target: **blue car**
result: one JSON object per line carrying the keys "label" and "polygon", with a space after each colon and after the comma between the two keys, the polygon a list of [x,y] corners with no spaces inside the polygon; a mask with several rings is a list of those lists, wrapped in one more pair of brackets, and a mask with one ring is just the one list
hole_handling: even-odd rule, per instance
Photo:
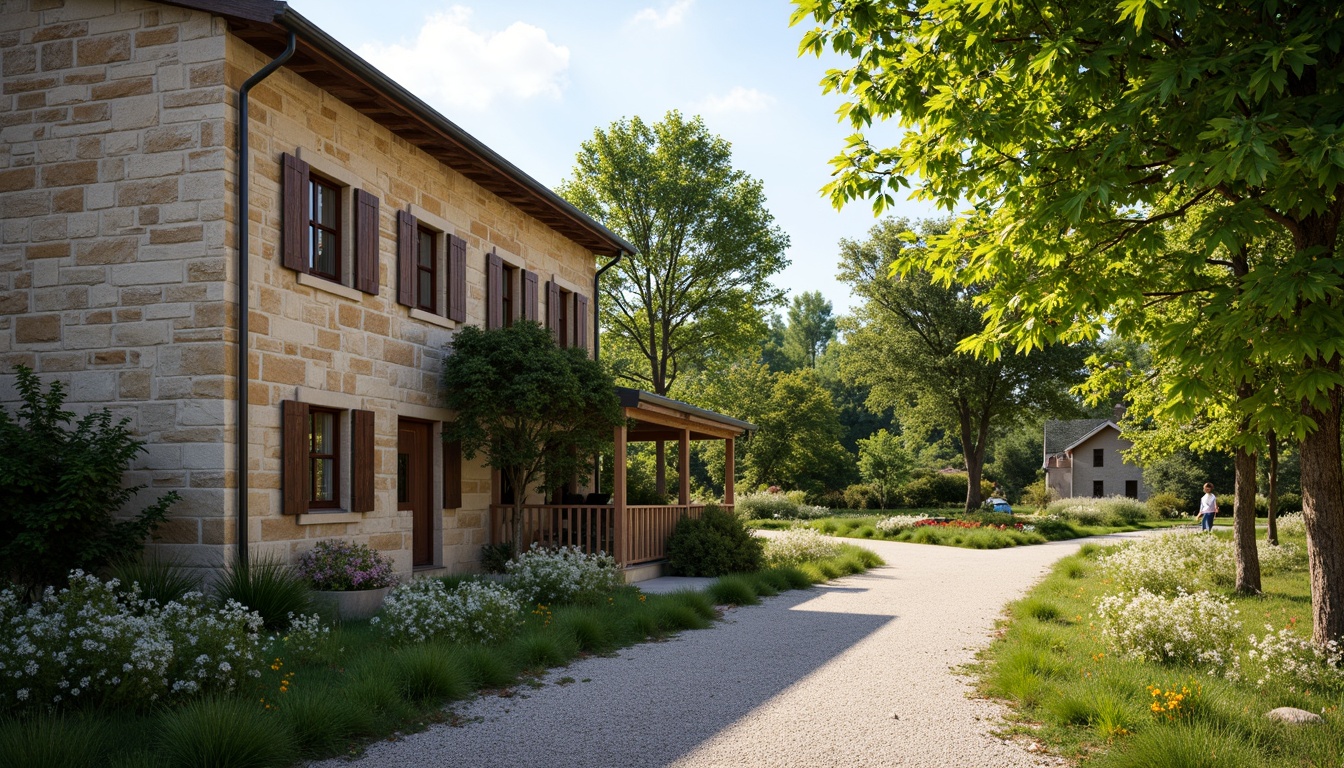
{"label": "blue car", "polygon": [[1008,513],[1011,514],[1012,510],[1011,505],[1004,499],[995,497],[991,497],[985,501],[992,506],[994,512]]}

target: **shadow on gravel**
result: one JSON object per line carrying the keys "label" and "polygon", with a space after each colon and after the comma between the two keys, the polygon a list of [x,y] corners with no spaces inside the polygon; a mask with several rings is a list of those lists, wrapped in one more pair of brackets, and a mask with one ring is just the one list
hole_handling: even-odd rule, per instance
{"label": "shadow on gravel", "polygon": [[769,598],[763,605],[739,609],[728,614],[726,623],[708,630],[686,632],[669,642],[639,646],[622,652],[620,658],[582,661],[564,674],[589,678],[590,682],[541,689],[506,713],[462,728],[440,729],[443,734],[430,749],[414,750],[414,762],[401,762],[388,753],[369,755],[379,764],[525,768],[529,766],[582,766],[589,768],[634,768],[670,765],[896,618],[892,616],[814,611],[796,607],[831,592],[855,592],[861,589],[824,586]]}

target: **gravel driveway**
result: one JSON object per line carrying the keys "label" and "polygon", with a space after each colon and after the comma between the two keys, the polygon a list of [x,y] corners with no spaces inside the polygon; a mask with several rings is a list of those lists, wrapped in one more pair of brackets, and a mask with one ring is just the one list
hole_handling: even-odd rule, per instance
{"label": "gravel driveway", "polygon": [[[883,556],[888,566],[809,590],[788,592],[755,606],[733,609],[715,627],[629,648],[612,657],[591,658],[551,672],[540,689],[521,687],[513,698],[486,697],[455,705],[466,726],[438,726],[398,741],[373,744],[354,766],[523,768],[561,766],[628,768],[650,766],[754,768],[758,766],[943,766],[963,768],[1051,765],[1062,763],[989,735],[1003,710],[991,702],[967,698],[969,682],[952,671],[988,643],[996,616],[1040,578],[1056,560],[1077,550],[1080,540],[990,551],[876,541],[863,543]],[[350,766],[351,761],[333,760],[318,766]],[[563,676],[577,682],[556,685]]]}

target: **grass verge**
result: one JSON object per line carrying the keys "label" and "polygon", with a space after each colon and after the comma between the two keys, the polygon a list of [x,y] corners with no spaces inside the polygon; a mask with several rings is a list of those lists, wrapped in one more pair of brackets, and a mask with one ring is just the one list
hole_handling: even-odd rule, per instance
{"label": "grass verge", "polygon": [[[1240,680],[1209,675],[1208,669],[1124,659],[1101,637],[1093,614],[1098,600],[1116,589],[1098,568],[1096,557],[1108,550],[1087,544],[1079,554],[1061,560],[1049,576],[1022,599],[1011,605],[998,637],[973,667],[983,695],[1008,701],[1014,711],[1007,729],[1044,744],[1049,751],[1092,765],[1119,768],[1247,768],[1339,766],[1344,762],[1344,686],[1262,685],[1251,674]],[[1244,634],[1263,634],[1264,624],[1310,632],[1310,587],[1305,571],[1288,571],[1265,577],[1262,596],[1227,595],[1238,608]],[[1323,714],[1324,724],[1293,727],[1269,721],[1263,714],[1284,705]],[[1186,690],[1174,711],[1153,708],[1166,691]],[[1239,654],[1250,648],[1244,637]]]}
{"label": "grass verge", "polygon": [[[989,528],[923,527],[884,533],[875,526],[883,516],[865,514],[836,516],[804,521],[792,520],[752,520],[747,522],[748,527],[766,530],[784,530],[797,526],[813,528],[824,534],[844,538],[893,541],[978,549],[997,549],[1130,531],[1188,526],[1192,525],[1191,519],[1141,521],[1129,526],[1092,526],[1062,521],[1052,521],[1047,525],[1037,525],[1035,531]],[[936,515],[952,516],[948,510],[935,510]],[[1026,518],[1023,522],[1030,523],[1032,519]]]}

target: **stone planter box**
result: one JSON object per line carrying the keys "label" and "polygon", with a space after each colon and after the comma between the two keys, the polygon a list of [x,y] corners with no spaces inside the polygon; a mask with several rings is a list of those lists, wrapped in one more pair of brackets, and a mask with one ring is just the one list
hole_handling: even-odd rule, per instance
{"label": "stone planter box", "polygon": [[363,620],[373,617],[382,606],[385,596],[391,591],[391,587],[377,589],[349,591],[313,591],[314,602],[320,606],[329,607],[342,621]]}

